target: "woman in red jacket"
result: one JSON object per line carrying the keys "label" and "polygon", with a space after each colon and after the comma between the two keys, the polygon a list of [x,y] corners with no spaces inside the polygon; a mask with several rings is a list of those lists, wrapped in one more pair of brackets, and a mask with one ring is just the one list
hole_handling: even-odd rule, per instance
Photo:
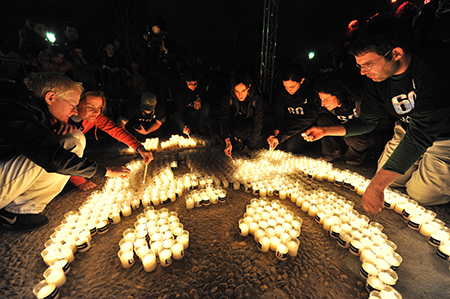
{"label": "woman in red jacket", "polygon": [[[103,91],[88,91],[81,96],[78,107],[78,115],[74,115],[69,119],[68,123],[76,127],[85,134],[92,128],[95,127],[95,134],[97,129],[97,128],[107,133],[117,140],[126,144],[138,152],[144,159],[145,164],[154,159],[152,153],[146,150],[140,141],[138,140],[126,130],[118,126],[102,113],[106,104],[106,99]],[[98,186],[94,183],[81,177],[71,177],[70,181],[76,185],[80,189],[84,191],[90,190]]]}

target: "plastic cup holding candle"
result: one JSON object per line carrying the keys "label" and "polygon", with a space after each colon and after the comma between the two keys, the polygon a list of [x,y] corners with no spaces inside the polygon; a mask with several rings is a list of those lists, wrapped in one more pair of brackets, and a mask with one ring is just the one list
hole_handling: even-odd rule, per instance
{"label": "plastic cup holding candle", "polygon": [[434,219],[434,220],[427,221],[423,223],[422,224],[420,227],[419,232],[423,235],[429,238],[431,235],[433,233],[438,230],[443,228],[445,224],[444,223],[444,222],[438,219]]}
{"label": "plastic cup holding candle", "polygon": [[288,252],[289,256],[293,257],[297,256],[300,243],[299,239],[295,238],[292,238],[288,241],[287,242]]}
{"label": "plastic cup holding candle", "polygon": [[160,264],[164,267],[165,267],[169,266],[172,262],[172,252],[170,248],[164,248],[164,246],[160,248],[159,254]]}
{"label": "plastic cup holding candle", "polygon": [[135,262],[134,253],[132,250],[128,251],[125,251],[119,250],[118,254],[119,260],[120,258],[121,263],[124,268],[128,268],[132,266]]}
{"label": "plastic cup holding candle", "polygon": [[367,259],[372,260],[376,259],[377,257],[377,256],[372,250],[373,246],[372,248],[365,248],[360,251],[360,255],[359,257],[361,262],[362,262]]}
{"label": "plastic cup holding candle", "polygon": [[285,244],[281,243],[279,243],[276,248],[276,257],[280,260],[286,260],[288,255],[289,250],[287,246]]}
{"label": "plastic cup holding candle", "polygon": [[403,260],[403,259],[398,253],[394,252],[392,252],[383,257],[384,260],[390,264],[390,268],[395,271],[397,271],[399,267]]}
{"label": "plastic cup holding candle", "polygon": [[367,279],[370,276],[377,276],[379,271],[373,261],[369,259],[365,259],[362,263],[360,270],[360,272],[361,276]]}
{"label": "plastic cup holding candle", "polygon": [[450,229],[446,227],[444,227],[436,231],[430,235],[429,242],[432,245],[438,247],[443,240],[446,240],[450,238]]}
{"label": "plastic cup holding candle", "polygon": [[360,254],[360,250],[364,248],[363,244],[361,243],[361,239],[357,237],[353,237],[351,241],[350,240],[349,251],[354,255],[359,256]]}
{"label": "plastic cup holding candle", "polygon": [[389,286],[395,285],[398,279],[398,275],[394,270],[390,269],[386,270],[379,271],[378,276],[379,279],[386,285],[391,285]]}
{"label": "plastic cup holding candle", "polygon": [[51,266],[45,270],[44,274],[43,274],[45,279],[49,284],[53,284],[58,288],[60,288],[66,281],[67,280],[63,269],[58,267],[52,266]]}
{"label": "plastic cup holding candle", "polygon": [[148,272],[155,270],[156,266],[157,266],[155,253],[151,250],[149,250],[149,251],[142,259],[142,263],[145,271]]}
{"label": "plastic cup holding candle", "polygon": [[69,261],[65,258],[60,258],[52,262],[51,267],[57,268],[61,268],[66,276],[70,270],[70,265]]}
{"label": "plastic cup holding candle", "polygon": [[36,298],[39,299],[55,299],[59,298],[59,293],[58,289],[55,284],[47,282],[47,280],[43,280],[36,284],[33,288],[33,292]]}
{"label": "plastic cup holding candle", "polygon": [[341,232],[337,241],[338,245],[343,248],[349,248],[350,244],[350,242],[352,239],[351,233],[344,231],[342,232]]}
{"label": "plastic cup holding candle", "polygon": [[375,291],[379,291],[383,288],[384,284],[383,283],[378,277],[374,276],[370,276],[367,278],[366,285],[366,290],[369,292]]}
{"label": "plastic cup holding candle", "polygon": [[263,252],[268,252],[270,247],[270,239],[266,236],[264,236],[259,239],[258,246],[259,250]]}
{"label": "plastic cup holding candle", "polygon": [[75,241],[76,246],[78,251],[81,252],[85,252],[89,250],[91,246],[90,239],[89,240],[90,233],[87,231],[82,231],[76,236]]}
{"label": "plastic cup holding candle", "polygon": [[[402,297],[399,292],[392,287],[388,285],[384,285],[386,286],[383,286],[379,293],[379,297],[377,298],[384,299],[402,299]],[[370,296],[369,299],[371,298]],[[371,293],[372,295],[372,292]]]}
{"label": "plastic cup holding candle", "polygon": [[175,260],[179,260],[179,259],[183,258],[184,254],[184,247],[182,243],[178,242],[175,242],[171,247],[172,255]]}
{"label": "plastic cup holding candle", "polygon": [[189,232],[186,230],[185,230],[178,236],[177,237],[177,241],[183,244],[184,250],[186,250],[189,246]]}
{"label": "plastic cup holding candle", "polygon": [[437,255],[447,261],[449,261],[450,253],[450,240],[442,240],[437,251]]}
{"label": "plastic cup holding candle", "polygon": [[244,220],[246,219],[240,219],[239,222],[239,233],[240,235],[245,237],[248,236],[249,232],[249,224]]}
{"label": "plastic cup holding candle", "polygon": [[276,252],[278,244],[282,243],[281,242],[279,237],[277,236],[272,236],[270,239],[270,247],[269,247],[272,251]]}
{"label": "plastic cup holding candle", "polygon": [[134,242],[134,241],[136,238],[135,229],[126,229],[123,233],[122,235],[124,239]]}
{"label": "plastic cup holding candle", "polygon": [[41,252],[41,255],[43,259],[47,266],[51,266],[52,263],[58,259],[58,250],[59,248],[55,246],[50,246],[46,248]]}

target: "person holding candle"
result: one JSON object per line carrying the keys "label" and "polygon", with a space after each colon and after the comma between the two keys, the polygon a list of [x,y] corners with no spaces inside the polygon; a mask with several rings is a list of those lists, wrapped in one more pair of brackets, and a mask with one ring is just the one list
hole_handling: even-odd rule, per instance
{"label": "person holding candle", "polygon": [[[318,126],[325,126],[343,124],[359,117],[361,101],[359,97],[355,94],[346,80],[342,75],[336,73],[328,76],[318,81],[316,85],[316,90],[321,106],[327,110],[319,114],[317,122]],[[374,147],[378,144],[385,144],[389,138],[389,133],[392,129],[393,125],[393,121],[391,115],[383,115],[382,121],[380,121],[375,130],[365,134],[345,137],[337,136],[329,136],[321,138],[322,153],[325,155],[320,159],[330,162],[341,157],[341,153],[345,150],[344,158],[347,164],[359,166],[364,160],[368,148]]]}
{"label": "person holding candle", "polygon": [[283,85],[276,95],[274,107],[275,111],[275,121],[273,134],[267,138],[270,149],[274,149],[279,145],[284,151],[299,153],[308,149],[308,143],[302,138],[301,133],[313,125],[317,121],[318,110],[315,105],[313,99],[313,95],[310,89],[309,82],[304,67],[297,63],[291,63],[285,67],[281,75]]}
{"label": "person holding candle", "polygon": [[258,92],[249,75],[245,73],[238,71],[233,76],[231,80],[231,95],[222,101],[221,109],[221,113],[219,117],[220,128],[221,134],[225,141],[226,146],[224,151],[227,156],[231,157],[233,146],[240,141],[245,145],[244,151],[255,149],[258,145],[258,142],[260,138],[263,125],[264,101],[262,95]]}
{"label": "person holding candle", "polygon": [[378,171],[369,184],[363,197],[364,210],[374,213],[381,211],[384,201],[384,189],[389,186],[404,186],[409,196],[423,205],[434,205],[447,203],[450,199],[450,103],[447,99],[448,72],[443,72],[423,59],[434,59],[430,55],[423,56],[413,49],[415,38],[411,26],[398,19],[378,17],[371,19],[351,48],[351,52],[355,57],[358,66],[363,74],[372,80],[367,81],[363,92],[360,119],[342,125],[311,128],[304,133],[304,138],[308,141],[314,141],[326,136],[351,136],[366,133],[374,130],[382,114],[389,113],[398,119],[395,124],[393,138],[387,143],[378,163]]}
{"label": "person holding candle", "polygon": [[160,129],[166,118],[166,112],[164,104],[158,104],[156,96],[150,92],[146,92],[140,97],[140,102],[132,101],[128,104],[122,112],[117,122],[117,125],[125,129],[135,136],[138,140],[143,141],[148,138],[160,137],[161,133]]}
{"label": "person holding candle", "polygon": [[43,72],[35,75],[30,84],[34,94],[24,94],[20,99],[0,99],[0,168],[2,172],[0,179],[0,224],[19,230],[26,230],[39,228],[49,222],[46,216],[41,214],[49,202],[62,190],[70,175],[82,176],[87,178],[96,177],[113,176],[128,177],[130,170],[124,166],[114,167],[107,167],[101,166],[82,157],[85,145],[85,136],[79,131],[72,131],[60,136],[55,132],[59,127],[53,126],[58,122],[66,122],[70,116],[77,114],[78,104],[82,88],[81,84],[73,81],[63,74],[54,72]]}
{"label": "person holding candle", "polygon": [[[114,138],[126,144],[140,154],[144,158],[144,162],[148,164],[153,158],[152,153],[146,150],[139,140],[126,130],[117,126],[107,117],[103,114],[106,104],[106,98],[103,91],[89,91],[82,94],[78,107],[78,115],[72,115],[67,122],[85,134],[95,126],[95,135],[97,139],[97,128],[107,133]],[[80,190],[87,191],[92,189],[98,186],[93,182],[80,177],[76,177],[72,176],[69,180],[77,186]]]}

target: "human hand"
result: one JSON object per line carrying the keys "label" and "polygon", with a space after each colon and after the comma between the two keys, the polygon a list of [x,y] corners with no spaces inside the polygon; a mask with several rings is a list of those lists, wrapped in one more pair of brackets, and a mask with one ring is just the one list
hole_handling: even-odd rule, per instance
{"label": "human hand", "polygon": [[145,165],[146,164],[148,164],[153,160],[153,156],[152,152],[148,151],[144,149],[139,151],[140,155],[143,157]]}
{"label": "human hand", "polygon": [[383,209],[384,205],[384,192],[382,189],[380,192],[379,188],[374,187],[374,184],[371,182],[367,188],[362,198],[364,210],[371,213],[377,213],[381,211]]}
{"label": "human hand", "polygon": [[186,125],[183,130],[183,134],[185,134],[189,136],[190,132],[190,130],[188,126]]}
{"label": "human hand", "polygon": [[268,145],[269,143],[269,148],[272,150],[276,148],[279,143],[278,138],[277,140],[276,135],[272,135],[267,138]]}
{"label": "human hand", "polygon": [[310,142],[318,140],[323,137],[325,136],[325,132],[323,128],[321,127],[311,127],[311,128],[306,131],[307,132],[302,133],[302,136],[305,140]]}
{"label": "human hand", "polygon": [[98,185],[93,182],[88,180],[86,180],[86,181],[78,186],[77,186],[80,190],[84,191],[88,191],[95,188]]}
{"label": "human hand", "polygon": [[107,170],[106,175],[106,176],[111,177],[120,177],[125,178],[129,176],[131,171],[127,167],[123,166],[118,166],[114,167],[106,167]]}
{"label": "human hand", "polygon": [[143,126],[139,124],[135,126],[134,129],[137,133],[139,133],[143,135],[147,135],[147,131],[142,127]]}
{"label": "human hand", "polygon": [[195,100],[194,103],[194,109],[197,110],[201,108],[201,102],[200,98],[197,98],[196,102]]}
{"label": "human hand", "polygon": [[65,122],[59,121],[55,124],[55,127],[53,131],[54,132],[59,135],[64,135],[68,133],[72,133],[74,131],[78,129],[74,126]]}

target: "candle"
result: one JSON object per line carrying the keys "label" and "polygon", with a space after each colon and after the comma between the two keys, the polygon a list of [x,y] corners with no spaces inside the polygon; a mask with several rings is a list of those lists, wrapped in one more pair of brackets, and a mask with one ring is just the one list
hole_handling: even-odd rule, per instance
{"label": "candle", "polygon": [[272,251],[276,252],[278,244],[280,244],[280,238],[277,236],[272,236],[270,239],[270,247],[269,247]]}
{"label": "candle", "polygon": [[265,230],[260,228],[256,230],[254,234],[254,240],[257,242],[259,242],[260,238],[264,237],[265,235]]}
{"label": "candle", "polygon": [[373,261],[369,259],[365,259],[362,263],[360,270],[361,277],[368,278],[368,276],[377,276],[379,271]]}
{"label": "candle", "polygon": [[90,241],[88,236],[89,232],[85,231],[82,231],[76,238],[75,240],[77,249],[80,252],[85,252],[89,250],[91,246]]}
{"label": "candle", "polygon": [[429,243],[434,246],[438,247],[443,240],[446,240],[450,238],[450,229],[446,227],[444,227],[440,229],[435,231],[436,232],[432,233],[429,239]]}
{"label": "candle", "polygon": [[178,242],[182,243],[185,251],[188,248],[189,244],[189,232],[185,230],[177,237]]}
{"label": "candle", "polygon": [[444,227],[444,225],[443,221],[436,219],[428,221],[427,221],[423,223],[420,227],[419,232],[423,235],[429,238],[431,235],[431,234],[440,229]]}
{"label": "candle", "polygon": [[350,242],[352,238],[350,233],[344,231],[340,233],[339,238],[337,241],[339,246],[345,248],[349,248]]}
{"label": "candle", "polygon": [[119,258],[123,267],[126,268],[127,268],[131,267],[134,263],[135,262],[134,255],[133,251],[125,251],[119,250],[118,255]]}
{"label": "candle", "polygon": [[129,203],[125,202],[122,206],[121,212],[123,217],[127,217],[131,215],[132,211],[131,207]]}
{"label": "candle", "polygon": [[48,268],[47,268],[44,273],[43,275],[45,279],[49,284],[53,284],[58,288],[59,288],[67,281],[66,277],[62,268],[54,267],[56,266],[52,266]]}
{"label": "candle", "polygon": [[375,291],[375,290],[380,291],[381,289],[384,285],[382,281],[377,277],[373,276],[369,276],[367,279],[366,284],[366,289],[368,292]]}
{"label": "candle", "polygon": [[294,257],[298,254],[298,250],[300,242],[297,238],[291,238],[287,243],[287,245],[289,252],[288,251],[289,256]]}
{"label": "candle", "polygon": [[70,271],[70,264],[68,260],[64,258],[59,258],[59,259],[55,261],[50,265],[53,266],[55,268],[61,268],[66,276],[69,271]]}
{"label": "candle", "polygon": [[265,186],[261,186],[259,190],[259,193],[260,197],[264,197],[267,196],[267,188]]}
{"label": "candle", "polygon": [[386,270],[384,270],[379,272],[378,275],[378,277],[384,284],[394,286],[398,279],[398,275],[397,274],[394,270],[390,269]]}
{"label": "candle", "polygon": [[259,228],[259,226],[258,222],[252,222],[251,224],[250,222],[249,229],[249,233],[252,235],[254,235],[255,231]]}
{"label": "candle", "polygon": [[389,254],[388,253],[385,257],[384,255],[384,260],[390,264],[390,268],[395,271],[397,271],[403,259],[402,258],[398,253],[394,252],[393,252]]}
{"label": "candle", "polygon": [[174,259],[177,260],[181,259],[184,255],[184,247],[182,243],[174,243],[171,248],[172,254]]}
{"label": "candle", "polygon": [[367,259],[372,260],[376,259],[377,257],[377,256],[372,250],[373,246],[372,248],[365,248],[360,251],[360,261],[362,262]]}
{"label": "candle", "polygon": [[160,253],[159,251],[159,256],[160,262],[163,267],[165,267],[169,266],[172,262],[172,253],[171,249],[163,248],[162,247]]}
{"label": "candle", "polygon": [[53,283],[49,283],[45,280],[43,280],[36,284],[33,288],[33,292],[37,299],[49,299],[58,298],[59,296],[58,288]]}
{"label": "candle", "polygon": [[282,199],[286,199],[287,195],[287,194],[286,190],[283,189],[279,191],[279,198]]}
{"label": "candle", "polygon": [[[377,298],[384,299],[402,299],[402,297],[399,292],[395,290],[395,289],[388,285],[384,285],[379,293],[379,297]],[[369,299],[371,298],[373,297],[369,297]]]}
{"label": "candle", "polygon": [[245,237],[248,236],[249,232],[249,224],[244,220],[246,219],[240,219],[239,222],[239,231],[240,235]]}
{"label": "candle", "polygon": [[278,243],[277,247],[276,248],[276,257],[281,260],[286,260],[286,259],[288,255],[289,250],[287,246],[286,245],[282,243]]}
{"label": "candle", "polygon": [[363,245],[361,242],[361,239],[357,237],[353,237],[350,243],[349,250],[353,255],[359,256],[360,254],[360,250],[365,247]]}
{"label": "candle", "polygon": [[268,252],[269,250],[270,244],[270,240],[267,236],[263,236],[265,237],[260,238],[258,244],[259,250],[263,252]]}
{"label": "candle", "polygon": [[447,240],[449,239],[441,241],[437,253],[437,255],[447,261],[449,261],[450,253],[450,240]]}
{"label": "candle", "polygon": [[151,250],[142,258],[142,263],[145,271],[148,272],[149,272],[153,271],[156,267],[157,266],[155,253]]}

